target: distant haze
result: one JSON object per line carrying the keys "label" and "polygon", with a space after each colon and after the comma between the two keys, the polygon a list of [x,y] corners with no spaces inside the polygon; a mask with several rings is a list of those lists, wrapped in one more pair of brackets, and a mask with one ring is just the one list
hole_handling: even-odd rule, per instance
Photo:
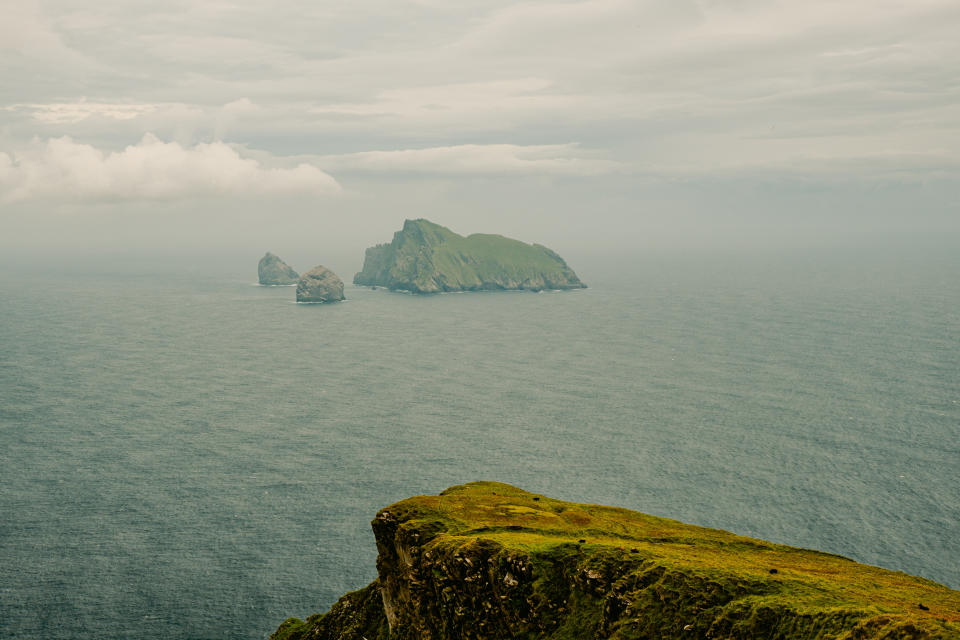
{"label": "distant haze", "polygon": [[960,235],[960,88],[955,79],[960,63],[960,5],[950,0],[809,2],[669,0],[559,2],[371,1],[348,3],[169,2],[160,7],[115,1],[92,3],[55,0],[5,6],[0,41],[0,250],[28,257],[57,252],[248,252],[254,261],[266,250],[312,262],[360,262],[364,246],[387,241],[405,218],[427,217],[460,233],[495,232],[549,245],[561,253],[603,254],[637,248],[856,245],[930,238],[954,243]]}

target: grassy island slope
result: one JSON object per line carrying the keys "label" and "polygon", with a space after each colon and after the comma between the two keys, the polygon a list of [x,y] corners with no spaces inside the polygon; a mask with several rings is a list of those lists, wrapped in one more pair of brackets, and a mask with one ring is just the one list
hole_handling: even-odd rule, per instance
{"label": "grassy island slope", "polygon": [[617,508],[569,503],[533,494],[504,484],[483,482],[453,487],[439,495],[410,498],[382,510],[372,522],[378,548],[378,579],[365,589],[344,596],[327,614],[289,620],[272,636],[276,640],[326,639],[349,640],[496,638],[562,639],[587,638],[833,638],[849,640],[909,638],[960,638],[960,593],[928,580],[858,563],[836,555],[780,545]]}
{"label": "grassy island slope", "polygon": [[585,287],[576,275],[557,254],[545,247],[491,234],[475,234],[465,237],[424,219],[405,221],[403,228],[395,234],[392,242],[367,249],[363,270],[355,275],[354,283],[422,293],[500,289],[564,289]]}

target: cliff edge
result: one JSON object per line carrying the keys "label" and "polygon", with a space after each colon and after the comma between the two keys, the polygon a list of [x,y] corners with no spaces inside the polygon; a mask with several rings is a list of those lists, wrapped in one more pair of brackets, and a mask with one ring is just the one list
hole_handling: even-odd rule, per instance
{"label": "cliff edge", "polygon": [[498,235],[476,234],[465,237],[424,219],[405,221],[402,229],[395,233],[392,243],[379,245],[366,249],[363,270],[355,275],[353,284],[375,286],[418,293],[483,290],[531,290],[584,288],[585,286],[560,256],[542,245],[528,244]]}
{"label": "cliff edge", "polygon": [[378,550],[378,579],[365,588],[342,597],[326,614],[284,621],[271,640],[311,640],[612,639],[791,639],[808,638],[848,640],[887,639],[960,639],[960,592],[921,578],[858,563],[836,555],[785,546],[612,507],[562,502],[499,483],[481,482],[452,487],[437,496],[415,496],[379,511],[372,523]]}

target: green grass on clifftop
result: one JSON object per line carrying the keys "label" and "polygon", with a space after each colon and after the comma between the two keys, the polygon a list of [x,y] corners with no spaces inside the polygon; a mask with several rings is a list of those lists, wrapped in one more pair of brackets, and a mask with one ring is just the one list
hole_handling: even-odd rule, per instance
{"label": "green grass on clifftop", "polygon": [[413,497],[380,510],[372,524],[378,547],[378,579],[362,590],[347,594],[325,614],[284,622],[272,640],[479,640],[506,638],[514,640],[700,640],[960,640],[960,593],[928,580],[856,562],[836,555],[786,546],[613,507],[564,502],[499,483],[477,482],[452,487],[438,495]]}
{"label": "green grass on clifftop", "polygon": [[367,249],[363,270],[354,277],[355,284],[381,286],[421,293],[492,289],[559,289],[580,288],[584,286],[560,256],[542,245],[530,244],[493,234],[475,234],[465,237],[425,219],[406,220],[402,229],[396,233],[392,242]]}
{"label": "green grass on clifftop", "polygon": [[613,507],[564,502],[499,483],[480,482],[452,487],[439,495],[414,497],[391,506],[386,509],[412,529],[424,528],[442,531],[429,544],[462,548],[489,541],[536,559],[572,552],[602,565],[608,561],[644,566],[656,565],[663,572],[708,583],[721,582],[747,585],[743,606],[754,611],[775,611],[784,608],[821,617],[827,612],[894,623],[899,630],[914,628],[927,631],[919,635],[895,635],[889,637],[960,637],[960,593],[937,583],[900,572],[865,565],[837,555],[781,545]]}

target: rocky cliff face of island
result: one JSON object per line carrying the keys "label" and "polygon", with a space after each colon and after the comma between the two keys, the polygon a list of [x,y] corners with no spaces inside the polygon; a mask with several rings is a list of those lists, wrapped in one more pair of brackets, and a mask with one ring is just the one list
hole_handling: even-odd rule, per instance
{"label": "rocky cliff face of island", "polygon": [[264,285],[288,285],[295,284],[299,278],[299,274],[281,259],[273,253],[267,252],[259,262],[258,269],[259,284]]}
{"label": "rocky cliff face of island", "polygon": [[406,221],[401,231],[396,232],[392,242],[367,249],[363,269],[354,278],[354,284],[384,287],[418,293],[483,290],[532,290],[581,288],[585,286],[559,255],[542,245],[524,243],[497,235],[477,234],[463,237],[446,228],[423,219]]}
{"label": "rocky cliff face of island", "polygon": [[332,271],[324,266],[318,265],[303,274],[297,283],[296,294],[296,302],[326,303],[344,300],[344,285],[341,279]]}
{"label": "rocky cliff face of island", "polygon": [[378,578],[365,588],[342,597],[326,614],[284,621],[271,640],[451,640],[517,638],[532,639],[772,639],[833,638],[838,640],[960,638],[960,593],[930,581],[858,563],[838,556],[780,545],[615,508],[562,502],[499,483],[474,483],[450,488],[438,496],[413,497],[379,511],[372,523],[378,550]]}

